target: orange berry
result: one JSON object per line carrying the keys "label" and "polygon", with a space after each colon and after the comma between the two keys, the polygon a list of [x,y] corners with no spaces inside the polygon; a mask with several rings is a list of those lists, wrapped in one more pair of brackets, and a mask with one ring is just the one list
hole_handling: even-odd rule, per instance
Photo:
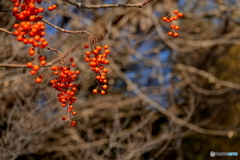
{"label": "orange berry", "polygon": [[175,26],[174,24],[171,24],[170,27],[171,28],[173,29]]}
{"label": "orange berry", "polygon": [[174,28],[175,30],[179,30],[181,28],[179,26],[175,26]]}
{"label": "orange berry", "polygon": [[171,36],[174,34],[172,32],[168,32],[168,35]]}
{"label": "orange berry", "polygon": [[32,62],[29,62],[26,64],[28,68],[32,68],[33,66]]}
{"label": "orange berry", "polygon": [[178,16],[173,16],[173,20],[177,20],[178,18]]}
{"label": "orange berry", "polygon": [[35,75],[36,73],[37,72],[33,70],[31,71],[30,72],[31,75]]}
{"label": "orange berry", "polygon": [[76,66],[76,63],[74,63],[70,64],[74,67]]}
{"label": "orange berry", "polygon": [[37,71],[41,68],[37,65],[33,65],[33,70],[35,71]]}
{"label": "orange berry", "polygon": [[97,46],[96,49],[97,51],[101,51],[102,47],[101,46]]}
{"label": "orange berry", "polygon": [[41,83],[42,81],[42,79],[38,77],[38,78],[35,79],[36,84],[37,83]]}
{"label": "orange berry", "polygon": [[106,94],[105,90],[101,90],[100,94],[104,95],[105,94]]}
{"label": "orange berry", "polygon": [[72,114],[75,115],[78,113],[75,111],[73,111]]}
{"label": "orange berry", "polygon": [[49,11],[52,11],[53,9],[52,5],[51,7],[50,5],[48,8]]}
{"label": "orange berry", "polygon": [[40,61],[40,65],[45,66],[46,65],[46,61],[45,60],[41,60],[43,61]]}
{"label": "orange berry", "polygon": [[178,13],[177,16],[179,17],[183,17],[184,14],[182,13]]}
{"label": "orange berry", "polygon": [[174,33],[173,35],[174,37],[178,37],[180,35],[178,33]]}
{"label": "orange berry", "polygon": [[108,45],[104,45],[103,47],[106,51],[108,49]]}
{"label": "orange berry", "polygon": [[163,21],[167,21],[167,17],[163,17],[162,19]]}
{"label": "orange berry", "polygon": [[93,89],[92,93],[93,92],[94,93],[98,93],[98,90],[97,89]]}
{"label": "orange berry", "polygon": [[103,85],[102,88],[103,89],[107,89],[109,87],[107,85]]}
{"label": "orange berry", "polygon": [[107,73],[108,71],[107,67],[106,69],[105,67],[103,70],[104,73]]}
{"label": "orange berry", "polygon": [[55,9],[57,8],[57,5],[52,5],[52,8]]}

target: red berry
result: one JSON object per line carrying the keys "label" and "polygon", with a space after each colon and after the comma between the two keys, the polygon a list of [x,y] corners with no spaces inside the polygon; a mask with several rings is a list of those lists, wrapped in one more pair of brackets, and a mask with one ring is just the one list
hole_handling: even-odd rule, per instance
{"label": "red berry", "polygon": [[33,70],[35,71],[37,71],[41,68],[37,65],[33,65]]}
{"label": "red berry", "polygon": [[179,30],[181,28],[179,26],[175,26],[174,28],[175,30]]}
{"label": "red berry", "polygon": [[178,10],[174,10],[174,13],[177,14],[178,14]]}
{"label": "red berry", "polygon": [[29,62],[26,64],[28,68],[32,68],[33,66],[32,62]]}
{"label": "red berry", "polygon": [[172,32],[168,32],[168,35],[171,36],[174,34]]}
{"label": "red berry", "polygon": [[43,9],[45,8],[41,7],[39,8],[38,9],[38,13],[41,13],[45,10]]}
{"label": "red berry", "polygon": [[100,94],[104,95],[105,94],[107,93],[103,90],[101,90]]}
{"label": "red berry", "polygon": [[74,72],[78,75],[79,73],[80,75],[80,71],[78,70]]}
{"label": "red berry", "polygon": [[105,67],[103,70],[104,73],[107,73],[108,71],[107,67],[106,69]]}
{"label": "red berry", "polygon": [[84,44],[84,48],[89,48],[89,45],[88,44]]}
{"label": "red berry", "polygon": [[50,5],[48,8],[49,11],[52,11],[53,9],[52,5],[51,7]]}
{"label": "red berry", "polygon": [[73,109],[74,107],[75,106],[71,105],[70,104],[69,109]]}
{"label": "red berry", "polygon": [[108,45],[104,45],[103,49],[104,48],[106,51],[108,49]]}
{"label": "red berry", "polygon": [[43,61],[40,61],[40,65],[45,66],[46,65],[46,61],[45,60],[41,60]]}
{"label": "red berry", "polygon": [[177,20],[178,18],[178,16],[173,16],[173,20]]}
{"label": "red berry", "polygon": [[35,75],[36,73],[37,72],[33,70],[31,71],[30,72],[31,75]]}
{"label": "red berry", "polygon": [[41,83],[42,81],[42,79],[38,77],[38,78],[35,79],[36,84],[37,83]]}
{"label": "red berry", "polygon": [[163,17],[162,19],[163,21],[167,21],[167,17]]}
{"label": "red berry", "polygon": [[53,5],[52,8],[55,9],[57,8],[57,5]]}
{"label": "red berry", "polygon": [[16,23],[12,26],[16,29],[19,27],[19,24]]}
{"label": "red berry", "polygon": [[98,90],[97,89],[93,89],[92,93],[93,92],[94,93],[98,93]]}
{"label": "red berry", "polygon": [[65,120],[66,118],[66,116],[62,116],[62,120]]}
{"label": "red berry", "polygon": [[110,53],[110,50],[105,50],[105,53],[108,54]]}
{"label": "red berry", "polygon": [[103,89],[107,89],[109,87],[107,85],[103,85],[102,88]]}
{"label": "red berry", "polygon": [[102,47],[101,46],[97,46],[96,49],[97,51],[101,51]]}
{"label": "red berry", "polygon": [[45,57],[41,55],[40,54],[39,59],[40,61],[45,60]]}
{"label": "red berry", "polygon": [[171,24],[170,27],[171,28],[173,29],[175,26],[174,24]]}
{"label": "red berry", "polygon": [[76,63],[74,63],[70,64],[74,67],[76,66]]}
{"label": "red berry", "polygon": [[73,62],[74,60],[74,58],[70,58],[70,62]]}
{"label": "red berry", "polygon": [[177,16],[179,17],[183,17],[184,14],[182,13],[178,13]]}
{"label": "red berry", "polygon": [[174,37],[178,37],[179,34],[178,33],[174,33],[173,35]]}
{"label": "red berry", "polygon": [[73,111],[72,114],[75,115],[78,113],[75,111]]}

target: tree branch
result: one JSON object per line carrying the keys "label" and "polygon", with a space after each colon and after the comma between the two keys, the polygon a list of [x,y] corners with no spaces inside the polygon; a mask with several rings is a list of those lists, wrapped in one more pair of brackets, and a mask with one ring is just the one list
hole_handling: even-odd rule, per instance
{"label": "tree branch", "polygon": [[73,0],[61,0],[66,2],[68,3],[77,7],[77,8],[86,9],[91,9],[106,8],[118,8],[123,7],[121,8],[125,8],[129,7],[128,8],[132,7],[132,8],[134,7],[141,8],[152,1],[154,0],[144,0],[143,2],[135,4],[104,4],[92,5],[88,5],[72,1]]}
{"label": "tree branch", "polygon": [[[47,63],[44,67],[48,67],[51,66],[62,59],[63,58],[65,57],[72,52],[75,48],[76,47],[72,47],[69,51],[65,53],[61,56],[60,56],[57,58]],[[0,64],[0,67],[6,67],[21,68],[27,68],[26,64]],[[59,54],[60,51],[59,51],[56,49],[50,47],[46,47],[46,48]]]}
{"label": "tree branch", "polygon": [[13,33],[3,28],[0,28],[0,31],[4,32],[8,34],[13,35]]}

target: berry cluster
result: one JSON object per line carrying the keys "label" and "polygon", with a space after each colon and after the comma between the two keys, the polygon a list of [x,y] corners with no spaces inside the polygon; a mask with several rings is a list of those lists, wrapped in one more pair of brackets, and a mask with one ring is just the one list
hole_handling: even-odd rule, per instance
{"label": "berry cluster", "polygon": [[[44,48],[49,45],[48,44],[44,37],[46,33],[44,32],[46,28],[44,23],[42,21],[41,23],[42,17],[42,16],[38,14],[44,12],[44,8],[42,7],[37,7],[35,3],[41,4],[43,0],[12,0],[13,3],[14,1],[14,6],[12,9],[13,16],[20,22],[14,24],[12,27],[16,29],[13,34],[15,35],[17,40],[25,44],[30,44],[33,46],[28,49],[28,54],[31,56],[35,55],[36,49],[36,48],[41,47],[39,48]],[[39,65],[34,65],[30,62],[27,63],[27,67],[32,69],[30,72],[31,75],[36,75],[41,66],[45,66],[46,64],[45,57],[43,56],[39,56]],[[43,78],[43,76],[39,75],[35,80],[36,83],[41,83]],[[58,6],[54,5],[53,5],[48,7],[49,12],[50,11],[56,8]]]}
{"label": "berry cluster", "polygon": [[[33,68],[32,69],[30,72],[31,75],[36,75],[40,69],[40,66],[38,65],[33,65],[33,63],[31,62],[29,62],[25,65],[29,68]],[[40,55],[42,56],[39,56],[40,65],[43,66],[47,65],[46,64],[46,61],[44,56]],[[41,76],[40,74],[35,80],[36,83],[41,83],[43,78],[42,74]],[[32,50],[34,48],[32,47],[28,50]]]}
{"label": "berry cluster", "polygon": [[[63,121],[64,120],[67,119],[67,123],[72,127],[76,125],[76,121],[74,121],[70,120],[69,115],[69,113],[72,113],[72,115],[76,115],[78,113],[75,111],[73,111],[74,107],[72,104],[76,101],[75,93],[77,90],[77,85],[72,83],[77,77],[78,74],[80,74],[80,71],[77,70],[77,71],[70,70],[70,66],[65,65],[64,67],[60,66],[53,66],[52,65],[51,70],[55,71],[53,73],[54,75],[58,75],[58,78],[51,80],[50,82],[53,88],[54,88],[60,92],[61,93],[57,94],[58,98],[58,101],[61,103],[62,107],[67,107],[68,116],[62,116]],[[72,58],[70,58],[71,66],[76,66],[76,63],[73,62],[75,60]]]}
{"label": "berry cluster", "polygon": [[55,5],[51,5],[53,6],[49,6],[48,9],[50,11],[51,11],[57,8],[57,6]]}
{"label": "berry cluster", "polygon": [[[42,3],[42,0],[24,0],[21,4],[21,0],[11,0],[14,2],[14,6],[12,9],[13,14],[15,17],[19,22],[20,23],[16,23],[12,26],[17,30],[14,31],[14,35],[17,36],[17,40],[22,42],[25,44],[32,44],[33,47],[37,47],[44,48],[48,45],[48,42],[42,37],[46,34],[44,31],[46,27],[45,26],[43,22],[39,22],[42,20],[42,16],[37,14],[44,12],[44,8],[42,7],[38,7],[33,3],[37,2],[38,4]],[[28,53],[32,56],[33,54]]]}
{"label": "berry cluster", "polygon": [[[85,58],[85,62],[88,62],[90,67],[91,67],[91,70],[95,72],[96,76],[95,78],[98,84],[97,88],[93,89],[92,93],[99,93],[103,95],[106,94],[106,91],[105,91],[108,87],[106,83],[107,83],[106,75],[108,71],[108,69],[106,68],[104,68],[103,64],[109,64],[109,60],[106,59],[108,55],[110,52],[110,50],[108,50],[108,45],[104,45],[103,47],[99,46],[97,46],[91,51],[86,51],[85,53],[86,57]],[[85,48],[89,48],[89,46],[88,45],[84,45]]]}
{"label": "berry cluster", "polygon": [[[179,12],[178,10],[174,10],[173,14],[174,12],[175,15],[173,16],[169,16],[172,15],[172,13],[171,11],[169,15],[168,13],[168,16],[162,18],[162,20],[168,23],[172,23],[170,22],[175,21],[182,17],[183,17],[183,13],[179,13]],[[172,24],[170,25],[171,31],[167,33],[169,34],[167,35],[171,36],[178,37],[179,34],[175,31],[180,29],[181,28],[177,25]]]}

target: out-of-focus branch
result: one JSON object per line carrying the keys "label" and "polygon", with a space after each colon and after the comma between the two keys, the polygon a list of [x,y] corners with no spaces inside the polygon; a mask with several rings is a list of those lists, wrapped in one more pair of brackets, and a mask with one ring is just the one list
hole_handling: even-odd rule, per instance
{"label": "out-of-focus branch", "polygon": [[42,19],[43,22],[51,26],[56,29],[60,30],[61,32],[73,34],[87,34],[91,39],[90,44],[93,45],[97,45],[98,43],[98,42],[95,36],[92,34],[86,31],[78,31],[66,30],[55,25],[51,23],[46,20]]}
{"label": "out-of-focus branch", "polygon": [[208,129],[202,128],[184,120],[180,118],[179,118],[170,111],[165,108],[157,102],[153,100],[147,96],[138,88],[136,84],[135,84],[125,75],[122,72],[117,66],[112,59],[108,58],[111,60],[111,64],[110,64],[113,69],[120,77],[124,79],[127,84],[136,95],[141,98],[141,99],[155,108],[163,114],[170,118],[172,121],[180,125],[185,127],[198,133],[210,135],[225,136],[227,136],[230,132],[233,133],[239,132],[240,128],[238,128],[234,130],[220,130]]}
{"label": "out-of-focus branch", "polygon": [[141,8],[152,1],[154,0],[144,0],[143,2],[135,4],[104,4],[92,5],[88,5],[72,1],[73,0],[61,0],[66,2],[68,3],[77,7],[77,8],[86,9],[91,9],[106,8],[132,8],[134,7]]}
{"label": "out-of-focus branch", "polygon": [[[75,48],[76,47],[72,47],[69,51],[63,54],[57,58],[52,60],[53,61],[48,62],[44,67],[48,67],[51,66],[62,59],[63,58],[65,57],[72,52]],[[21,68],[27,68],[26,64],[0,64],[0,67],[6,67]],[[59,54],[61,52],[56,49],[50,47],[46,47],[46,48]]]}
{"label": "out-of-focus branch", "polygon": [[208,72],[207,72],[203,70],[198,69],[194,67],[181,64],[177,64],[175,67],[177,68],[175,69],[183,70],[199,75],[206,78],[210,80],[211,82],[220,84],[222,86],[234,89],[236,89],[240,90],[240,84],[234,83],[233,82],[220,80]]}

